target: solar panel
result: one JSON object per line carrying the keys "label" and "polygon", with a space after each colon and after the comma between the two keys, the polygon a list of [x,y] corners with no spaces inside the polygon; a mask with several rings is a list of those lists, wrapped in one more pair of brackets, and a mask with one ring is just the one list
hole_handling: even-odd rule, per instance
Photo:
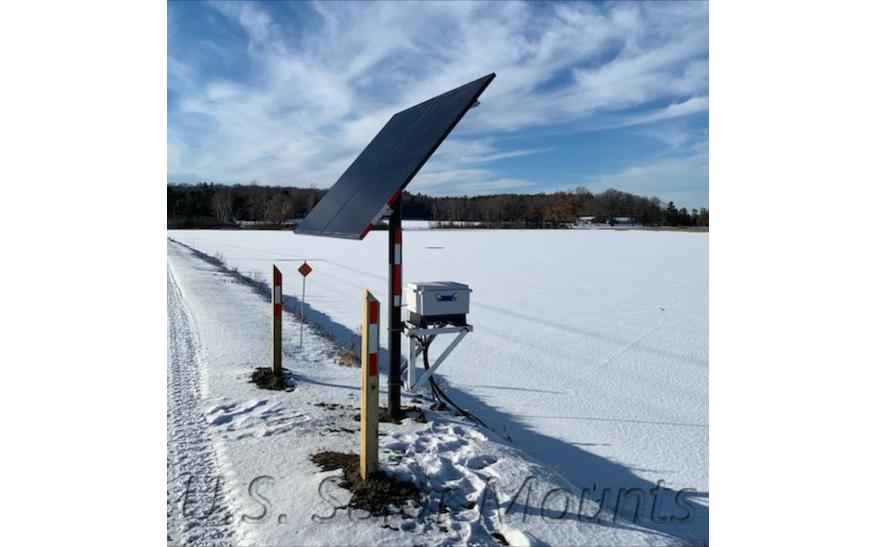
{"label": "solar panel", "polygon": [[297,227],[295,233],[354,239],[362,239],[383,214],[387,206],[393,203],[428,159],[470,108],[475,105],[478,97],[495,77],[493,73],[395,114],[347,169],[323,198]]}

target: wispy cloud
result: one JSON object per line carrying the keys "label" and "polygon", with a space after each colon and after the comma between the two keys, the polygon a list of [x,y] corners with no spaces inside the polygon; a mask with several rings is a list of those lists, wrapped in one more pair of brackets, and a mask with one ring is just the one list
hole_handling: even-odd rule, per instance
{"label": "wispy cloud", "polygon": [[708,143],[696,141],[692,144],[676,148],[672,153],[631,165],[619,170],[600,174],[581,181],[581,185],[593,192],[599,192],[611,188],[621,189],[633,188],[641,194],[660,197],[664,202],[673,201],[677,204],[693,207],[707,207],[707,185],[703,191],[701,183],[708,178]]}
{"label": "wispy cloud", "polygon": [[[507,139],[534,128],[559,131],[569,125],[584,129],[648,125],[708,110],[707,4],[694,2],[668,3],[569,4],[456,2],[414,4],[389,2],[364,5],[360,3],[269,4],[216,2],[211,15],[235,32],[239,40],[194,39],[170,8],[168,80],[173,99],[169,113],[168,170],[172,179],[177,173],[222,182],[242,182],[255,178],[266,183],[331,185],[394,112],[490,72],[500,75],[482,97],[482,106],[472,111],[418,178],[412,189],[447,194],[536,189],[547,181],[527,179],[502,170],[502,160],[542,154],[544,147],[516,147]],[[247,70],[219,70],[217,63],[230,63],[238,57]]]}

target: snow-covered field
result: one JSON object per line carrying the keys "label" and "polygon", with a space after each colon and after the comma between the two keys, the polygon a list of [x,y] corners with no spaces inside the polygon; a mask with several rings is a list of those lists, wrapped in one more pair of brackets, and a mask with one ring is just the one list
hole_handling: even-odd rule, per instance
{"label": "snow-covered field", "polygon": [[[645,498],[638,524],[608,517],[598,524],[536,518],[521,523],[519,515],[506,515],[504,524],[460,525],[445,534],[419,523],[403,534],[379,527],[362,527],[354,538],[315,531],[313,522],[299,535],[285,527],[253,527],[244,537],[255,543],[440,543],[493,541],[488,533],[501,528],[511,543],[596,544],[687,543],[708,541],[708,234],[700,233],[594,230],[545,231],[413,230],[404,233],[405,280],[452,280],[468,283],[473,289],[470,319],[475,328],[437,374],[450,385],[449,395],[491,426],[484,434],[470,424],[451,421],[393,427],[380,448],[408,456],[399,469],[414,477],[433,476],[432,487],[451,476],[475,493],[484,479],[483,467],[463,465],[477,457],[489,455],[486,475],[499,477],[500,498],[507,502],[529,473],[541,479],[542,489],[554,484],[573,492],[569,512],[577,514],[581,489],[588,488],[613,508],[619,488]],[[337,385],[338,389],[265,396],[257,389],[250,400],[234,400],[247,370],[267,362],[268,306],[248,288],[224,278],[181,246],[168,244],[172,287],[180,287],[205,349],[196,359],[205,379],[200,397],[208,401],[203,418],[220,439],[213,465],[242,484],[250,473],[304,473],[290,478],[315,497],[287,496],[285,507],[306,512],[317,501],[318,475],[311,469],[301,469],[302,453],[315,447],[293,443],[280,463],[251,457],[257,444],[268,454],[303,430],[314,433],[330,418],[323,407],[303,406],[307,400],[331,401],[330,392],[346,405],[356,404],[357,371],[327,365],[330,351],[314,340],[286,364],[318,385]],[[301,285],[296,269],[305,258],[314,268],[307,280],[306,315],[344,342],[354,342],[360,318],[360,293],[364,286],[386,303],[386,232],[373,232],[363,242],[296,236],[290,232],[240,231],[170,231],[168,236],[210,255],[218,253],[241,273],[260,272],[267,277],[272,263],[284,270],[284,292],[291,304],[297,303]],[[666,497],[654,514],[649,501],[656,486],[687,491]],[[354,451],[358,437],[348,434],[342,450]],[[562,512],[561,497],[550,505]],[[283,423],[270,426],[272,415]]]}

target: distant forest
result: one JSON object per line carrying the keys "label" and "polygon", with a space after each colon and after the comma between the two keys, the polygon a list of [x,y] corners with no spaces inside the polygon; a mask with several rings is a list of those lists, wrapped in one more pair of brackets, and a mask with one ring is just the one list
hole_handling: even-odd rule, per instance
{"label": "distant forest", "polygon": [[[528,194],[503,194],[456,197],[436,197],[405,192],[402,197],[402,218],[437,221],[451,224],[455,222],[475,223],[487,228],[559,228],[574,225],[582,217],[594,217],[591,222],[605,224],[632,223],[648,226],[670,226],[683,227],[708,226],[708,209],[677,209],[673,202],[663,203],[657,198],[640,196],[612,189],[595,194],[581,187],[572,192]],[[236,227],[271,228],[292,226],[309,212],[325,193],[325,189],[250,185],[225,185],[203,183],[191,185],[170,184],[167,188],[167,219],[169,228],[213,228]]]}

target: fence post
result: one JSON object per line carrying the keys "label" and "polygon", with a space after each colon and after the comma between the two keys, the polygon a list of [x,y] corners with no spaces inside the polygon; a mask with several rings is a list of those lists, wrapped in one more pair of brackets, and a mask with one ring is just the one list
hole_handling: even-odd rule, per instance
{"label": "fence post", "polygon": [[378,403],[379,361],[379,334],[380,304],[367,289],[363,289],[363,305],[361,337],[362,352],[361,357],[361,388],[362,392],[360,425],[361,433],[360,474],[363,480],[367,480],[368,476],[377,470],[378,427],[379,409]]}
{"label": "fence post", "polygon": [[282,273],[274,264],[273,268],[271,297],[272,305],[272,367],[274,376],[278,377],[282,377],[282,334],[281,330],[282,322]]}

